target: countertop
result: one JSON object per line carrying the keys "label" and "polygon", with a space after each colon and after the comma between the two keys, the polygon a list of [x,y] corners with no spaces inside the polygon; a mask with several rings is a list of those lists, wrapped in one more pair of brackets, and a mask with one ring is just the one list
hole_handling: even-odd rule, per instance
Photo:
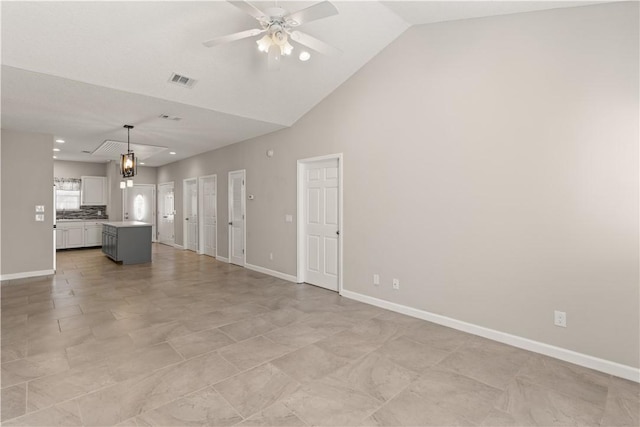
{"label": "countertop", "polygon": [[135,227],[148,226],[152,226],[152,224],[138,221],[121,221],[117,222],[104,222],[104,225],[107,225],[112,226],[117,228],[126,227]]}

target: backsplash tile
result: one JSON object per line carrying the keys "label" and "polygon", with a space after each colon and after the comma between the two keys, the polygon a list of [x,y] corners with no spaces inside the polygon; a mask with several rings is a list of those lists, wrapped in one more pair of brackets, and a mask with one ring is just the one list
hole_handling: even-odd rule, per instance
{"label": "backsplash tile", "polygon": [[106,213],[106,206],[81,206],[80,210],[64,211],[56,211],[56,220],[65,219],[84,219],[88,220],[95,219],[108,219],[108,215]]}

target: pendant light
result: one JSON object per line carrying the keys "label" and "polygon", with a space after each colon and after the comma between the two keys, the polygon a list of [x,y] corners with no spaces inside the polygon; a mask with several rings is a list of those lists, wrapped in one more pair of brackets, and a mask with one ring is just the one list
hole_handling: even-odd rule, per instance
{"label": "pendant light", "polygon": [[131,125],[124,125],[124,128],[127,128],[127,153],[121,155],[121,173],[123,178],[130,178],[136,175],[137,169],[137,160],[134,153],[130,149],[130,130],[135,127]]}

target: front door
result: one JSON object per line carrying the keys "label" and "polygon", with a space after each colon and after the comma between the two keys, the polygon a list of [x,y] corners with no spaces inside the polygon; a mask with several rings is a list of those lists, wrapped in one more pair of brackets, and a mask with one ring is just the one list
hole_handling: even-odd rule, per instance
{"label": "front door", "polygon": [[243,267],[245,264],[245,185],[245,170],[229,172],[229,262]]}
{"label": "front door", "polygon": [[184,218],[185,224],[184,228],[185,234],[185,249],[193,251],[197,251],[198,245],[198,200],[197,179],[193,178],[193,179],[184,180]]}
{"label": "front door", "polygon": [[152,224],[152,236],[156,236],[155,211],[155,185],[151,184],[134,184],[133,187],[128,187],[123,190],[123,221],[138,221]]}
{"label": "front door", "polygon": [[304,211],[303,215],[304,227],[304,282],[319,286],[336,291],[338,290],[339,229],[339,174],[338,159],[328,159],[304,164],[303,183]]}

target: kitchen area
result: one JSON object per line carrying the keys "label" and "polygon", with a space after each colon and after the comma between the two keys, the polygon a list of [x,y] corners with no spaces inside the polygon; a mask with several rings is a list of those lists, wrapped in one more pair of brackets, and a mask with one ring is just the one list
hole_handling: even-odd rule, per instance
{"label": "kitchen area", "polygon": [[[151,262],[151,247],[155,230],[155,185],[142,183],[123,188],[119,184],[119,176],[109,173],[116,162],[98,163],[63,161],[54,161],[54,204],[56,208],[56,214],[54,219],[55,251],[88,248],[102,248],[102,252],[113,261],[124,264],[133,264]],[[88,172],[92,175],[83,175]]]}

